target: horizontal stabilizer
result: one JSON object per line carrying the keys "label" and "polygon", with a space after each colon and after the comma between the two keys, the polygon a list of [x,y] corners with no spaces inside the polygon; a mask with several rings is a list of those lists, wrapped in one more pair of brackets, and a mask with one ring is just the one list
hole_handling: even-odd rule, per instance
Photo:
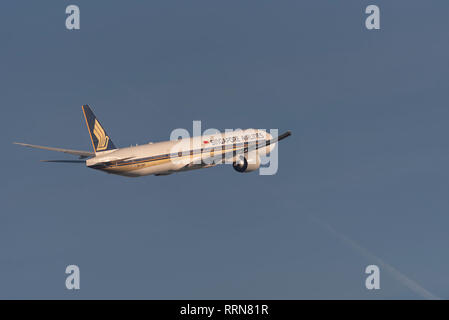
{"label": "horizontal stabilizer", "polygon": [[86,163],[86,161],[84,160],[39,160],[42,162],[47,162],[64,163]]}
{"label": "horizontal stabilizer", "polygon": [[24,143],[14,142],[14,144],[20,145],[33,148],[48,150],[53,151],[61,152],[73,155],[77,155],[78,156],[82,159],[89,157],[95,156],[95,153],[93,152],[76,150],[68,149],[57,148],[44,146],[34,145]]}

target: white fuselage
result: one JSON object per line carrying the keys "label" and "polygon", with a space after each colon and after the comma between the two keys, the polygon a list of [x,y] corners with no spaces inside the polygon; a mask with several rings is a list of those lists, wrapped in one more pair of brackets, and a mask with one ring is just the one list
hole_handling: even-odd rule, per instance
{"label": "white fuselage", "polygon": [[[91,158],[86,161],[86,165],[91,168],[98,169],[109,173],[135,177],[149,175],[166,175],[176,172],[209,167],[217,165],[217,156],[226,154],[227,156],[234,151],[238,150],[242,151],[245,144],[258,141],[268,141],[272,139],[272,136],[264,130],[250,129],[246,130],[242,130],[195,137],[176,141],[167,141],[100,152],[96,153],[95,157]],[[269,153],[275,147],[275,143],[256,150],[259,152]],[[230,157],[230,162],[235,161],[235,155]]]}

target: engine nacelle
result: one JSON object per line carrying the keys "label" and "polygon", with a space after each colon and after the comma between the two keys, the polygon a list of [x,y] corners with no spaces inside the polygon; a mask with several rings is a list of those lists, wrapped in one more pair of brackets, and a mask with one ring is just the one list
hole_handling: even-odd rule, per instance
{"label": "engine nacelle", "polygon": [[260,165],[260,158],[255,152],[251,152],[251,153],[246,156],[248,157],[240,156],[239,156],[233,164],[233,168],[238,172],[242,173],[251,172],[256,170],[259,169]]}

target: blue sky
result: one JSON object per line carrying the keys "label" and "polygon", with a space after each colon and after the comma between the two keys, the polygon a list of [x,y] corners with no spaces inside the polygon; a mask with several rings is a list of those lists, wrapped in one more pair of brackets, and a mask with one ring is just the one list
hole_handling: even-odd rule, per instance
{"label": "blue sky", "polygon": [[[0,298],[121,298],[156,299],[185,298],[336,299],[424,298],[393,273],[381,267],[381,290],[366,291],[364,269],[377,257],[436,296],[449,299],[448,194],[449,43],[447,36],[449,3],[441,1],[262,1],[2,1],[0,5],[0,75],[2,164],[0,243]],[[163,177],[128,178],[109,175],[77,165],[40,163],[41,159],[61,159],[69,156],[15,146],[12,141],[88,150],[91,146],[80,105],[89,103],[117,146],[167,140],[173,128],[192,129],[192,120],[201,120],[204,128],[275,128],[294,131],[279,147],[279,170],[276,175],[238,174],[229,165]],[[365,6],[375,3],[381,8],[381,30],[369,31],[364,28]],[[81,269],[81,289],[75,292],[65,289],[65,266],[76,263]],[[65,30],[65,6],[77,3],[81,12],[81,31]]]}

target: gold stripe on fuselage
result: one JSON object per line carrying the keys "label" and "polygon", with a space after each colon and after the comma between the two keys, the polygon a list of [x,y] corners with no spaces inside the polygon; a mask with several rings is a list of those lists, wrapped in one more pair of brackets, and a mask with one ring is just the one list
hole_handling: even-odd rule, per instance
{"label": "gold stripe on fuselage", "polygon": [[166,158],[166,159],[157,160],[151,159],[153,160],[148,160],[136,163],[125,164],[119,165],[111,165],[105,168],[101,168],[100,170],[102,170],[113,173],[118,172],[128,172],[145,168],[169,162],[171,160],[170,158]]}
{"label": "gold stripe on fuselage", "polygon": [[[179,157],[180,156],[173,157],[167,156],[163,156],[156,158],[145,160],[138,160],[131,163],[116,164],[112,164],[107,167],[100,169],[102,170],[114,173],[121,172],[128,172],[145,168],[152,166],[161,164],[166,163],[176,158],[177,159],[188,157],[192,159],[195,157],[189,153],[193,150],[189,150],[187,155]],[[200,154],[196,154],[197,156],[201,155],[201,157],[208,156],[213,156],[215,157],[219,155],[215,153],[214,149],[208,151]],[[231,149],[224,149],[226,150],[221,149],[221,156],[225,153],[241,150],[245,148],[244,146],[240,147],[236,147]]]}

